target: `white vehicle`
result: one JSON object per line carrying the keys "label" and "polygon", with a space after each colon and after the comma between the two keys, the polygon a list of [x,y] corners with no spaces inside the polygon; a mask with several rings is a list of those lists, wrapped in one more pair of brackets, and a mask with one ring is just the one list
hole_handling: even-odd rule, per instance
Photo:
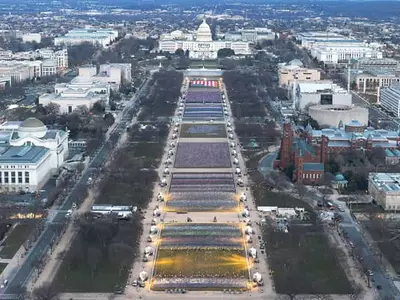
{"label": "white vehicle", "polygon": [[171,148],[174,148],[175,147],[175,143],[173,141],[170,145]]}
{"label": "white vehicle", "polygon": [[232,133],[232,128],[228,128],[227,131],[228,133]]}
{"label": "white vehicle", "polygon": [[236,158],[233,160],[233,164],[238,165],[239,164],[239,160]]}
{"label": "white vehicle", "polygon": [[235,172],[237,175],[241,174],[241,172],[240,168],[236,168],[235,171]]}
{"label": "white vehicle", "polygon": [[177,134],[173,134],[172,137],[172,139],[176,139],[177,138]]}
{"label": "white vehicle", "polygon": [[238,151],[234,150],[232,151],[232,155],[236,157],[237,156],[237,152]]}
{"label": "white vehicle", "polygon": [[232,126],[231,122],[228,121],[227,123],[227,127],[231,127]]}
{"label": "white vehicle", "polygon": [[91,209],[91,212],[95,214],[108,215],[113,213],[117,214],[118,218],[121,219],[127,219],[129,218],[134,214],[132,213],[138,209],[132,206],[124,206],[104,205],[99,204],[97,205],[93,205]]}
{"label": "white vehicle", "polygon": [[163,187],[167,185],[167,181],[166,178],[162,178],[160,182],[160,186]]}
{"label": "white vehicle", "polygon": [[251,257],[255,259],[256,257],[257,259],[257,251],[256,249],[252,247],[252,248],[249,249],[249,254]]}
{"label": "white vehicle", "polygon": [[247,199],[247,197],[245,193],[242,193],[240,197],[240,201],[246,201]]}
{"label": "white vehicle", "polygon": [[169,156],[173,156],[174,152],[171,150],[169,150],[168,153]]}
{"label": "white vehicle", "polygon": [[230,145],[231,148],[234,148],[235,147],[235,143],[233,142],[231,142]]}
{"label": "white vehicle", "polygon": [[233,139],[234,138],[233,134],[229,134],[229,139]]}
{"label": "white vehicle", "polygon": [[168,168],[165,168],[163,173],[165,174],[169,174],[170,172]]}
{"label": "white vehicle", "polygon": [[8,281],[9,280],[5,279],[2,284],[1,287],[2,289],[6,287],[8,285]]}

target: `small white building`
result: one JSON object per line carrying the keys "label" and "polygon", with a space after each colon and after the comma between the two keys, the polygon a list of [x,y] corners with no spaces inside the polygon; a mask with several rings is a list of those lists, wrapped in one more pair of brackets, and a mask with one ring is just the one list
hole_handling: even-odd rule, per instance
{"label": "small white building", "polygon": [[350,106],[352,103],[352,95],[346,90],[335,84],[331,81],[327,80],[321,81],[295,81],[290,85],[289,90],[289,98],[293,101],[293,105],[296,110],[304,111],[308,106],[317,104],[322,105],[343,105]]}
{"label": "small white building", "polygon": [[61,130],[50,130],[39,120],[35,118],[29,118],[22,122],[6,122],[0,125],[0,190],[6,192],[28,191],[30,192],[39,190],[47,181],[64,163],[68,155],[68,133]]}
{"label": "small white building", "polygon": [[22,41],[25,42],[32,42],[41,43],[41,34],[39,33],[27,33],[22,35]]}
{"label": "small white building", "polygon": [[120,64],[116,63],[114,64],[106,64],[100,65],[99,72],[97,72],[97,66],[84,66],[79,68],[79,76],[78,77],[83,79],[110,85],[111,89],[118,90],[122,83],[131,83],[131,64]]}
{"label": "small white building", "polygon": [[44,94],[39,97],[39,104],[45,106],[51,103],[59,104],[61,114],[68,114],[73,112],[80,107],[85,106],[90,110],[96,102],[101,102],[104,106],[108,99],[108,95],[94,92],[89,89],[67,89],[58,94]]}
{"label": "small white building", "polygon": [[[108,64],[104,64],[100,65],[99,73],[101,74],[105,74],[111,77],[112,81],[118,84],[125,83],[131,83],[132,81],[132,75],[131,77],[132,69],[132,65],[129,63],[112,63]],[[118,71],[115,70],[120,70]]]}

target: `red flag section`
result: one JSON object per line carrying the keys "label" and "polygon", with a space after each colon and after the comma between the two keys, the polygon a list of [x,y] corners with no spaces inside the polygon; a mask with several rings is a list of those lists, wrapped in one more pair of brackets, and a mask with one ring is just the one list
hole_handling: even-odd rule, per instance
{"label": "red flag section", "polygon": [[207,87],[218,88],[219,86],[219,84],[217,80],[193,80],[190,82],[190,86],[193,87]]}

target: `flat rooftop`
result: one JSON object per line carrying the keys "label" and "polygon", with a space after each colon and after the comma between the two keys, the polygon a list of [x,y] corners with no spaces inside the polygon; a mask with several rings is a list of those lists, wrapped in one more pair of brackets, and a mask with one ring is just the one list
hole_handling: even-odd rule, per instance
{"label": "flat rooftop", "polygon": [[384,191],[386,193],[394,192],[399,193],[400,191],[400,173],[370,173],[369,176],[369,182],[374,185],[377,189]]}
{"label": "flat rooftop", "polygon": [[44,147],[36,146],[13,146],[11,147],[6,147],[0,148],[0,164],[11,163],[19,164],[28,163],[26,164],[32,163],[36,163],[42,159],[49,151],[49,149]]}

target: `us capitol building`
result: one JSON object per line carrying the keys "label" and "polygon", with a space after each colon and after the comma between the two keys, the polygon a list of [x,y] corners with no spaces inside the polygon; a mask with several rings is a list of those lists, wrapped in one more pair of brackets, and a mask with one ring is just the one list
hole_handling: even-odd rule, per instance
{"label": "us capitol building", "polygon": [[159,42],[159,50],[164,52],[175,53],[176,50],[180,49],[189,51],[189,57],[195,59],[216,59],[217,57],[218,50],[225,48],[232,49],[236,54],[243,55],[251,54],[249,43],[247,42],[224,40],[213,41],[210,27],[204,18],[203,21],[200,25],[195,35],[189,34],[184,34],[180,31],[175,31],[162,37]]}

